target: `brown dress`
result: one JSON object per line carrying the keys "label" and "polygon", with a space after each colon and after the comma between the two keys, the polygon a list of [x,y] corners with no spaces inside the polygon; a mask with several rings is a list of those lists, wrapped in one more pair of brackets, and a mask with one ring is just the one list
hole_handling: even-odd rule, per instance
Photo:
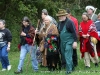
{"label": "brown dress", "polygon": [[[45,67],[47,65],[49,70],[51,70],[52,66],[53,66],[53,67],[57,65],[57,64],[54,63],[57,62],[56,58],[57,60],[59,56],[55,54],[58,54],[57,47],[57,38],[59,34],[57,28],[54,24],[50,24],[50,25],[44,27],[42,31],[41,30],[40,38],[44,38],[43,39],[40,43],[40,51],[42,51],[43,55],[43,62],[42,62]],[[49,43],[48,39],[50,39],[52,42]],[[51,38],[54,39],[56,40],[51,40]],[[47,42],[47,47],[46,45]],[[54,47],[53,48],[53,46],[54,46]],[[52,48],[51,49],[51,47],[52,47]],[[56,59],[53,59],[54,58]]]}

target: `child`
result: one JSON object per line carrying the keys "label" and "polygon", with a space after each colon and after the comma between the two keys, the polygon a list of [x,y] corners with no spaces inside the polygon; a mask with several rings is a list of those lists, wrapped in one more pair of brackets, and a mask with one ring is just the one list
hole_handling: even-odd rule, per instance
{"label": "child", "polygon": [[8,53],[10,50],[10,46],[12,39],[12,35],[9,29],[5,28],[5,20],[0,20],[0,56],[2,67],[2,71],[10,70],[11,69],[11,65],[10,65],[8,57]]}

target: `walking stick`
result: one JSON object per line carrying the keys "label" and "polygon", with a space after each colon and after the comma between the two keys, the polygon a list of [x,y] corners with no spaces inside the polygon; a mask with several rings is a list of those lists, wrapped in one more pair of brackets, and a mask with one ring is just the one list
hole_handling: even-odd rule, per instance
{"label": "walking stick", "polygon": [[[29,55],[27,64],[26,69],[26,73],[28,73],[28,67],[30,62],[29,58],[31,57],[32,49],[33,46],[35,42],[36,32],[35,33],[33,40],[32,46],[30,50],[30,55]],[[39,24],[40,20],[38,18],[38,21],[36,29],[37,31]]]}
{"label": "walking stick", "polygon": [[97,9],[96,7],[93,14],[91,17],[91,19],[92,19]]}

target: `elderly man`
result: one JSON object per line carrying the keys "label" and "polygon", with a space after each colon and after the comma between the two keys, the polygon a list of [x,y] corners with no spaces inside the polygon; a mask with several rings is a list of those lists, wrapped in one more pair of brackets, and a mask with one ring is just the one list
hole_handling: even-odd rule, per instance
{"label": "elderly man", "polygon": [[[95,23],[97,20],[97,15],[94,13],[95,9],[93,6],[86,6],[86,8],[85,8],[91,20],[92,19]],[[91,56],[91,54],[90,57],[91,61],[96,65],[94,66],[98,66],[97,62],[96,64],[94,63],[96,62]]]}
{"label": "elderly man", "polygon": [[66,69],[67,67],[66,73],[69,74],[72,72],[73,66],[72,56],[73,54],[73,49],[76,49],[77,47],[77,35],[75,29],[75,25],[74,24],[70,19],[66,18],[66,15],[69,14],[65,12],[67,11],[63,9],[60,9],[56,15],[57,15],[59,19],[58,28],[60,35],[61,48],[61,52],[64,57],[65,57],[66,63]]}
{"label": "elderly man", "polygon": [[95,22],[97,19],[97,15],[94,13],[95,9],[93,6],[86,6],[86,8],[85,8],[91,19]]}

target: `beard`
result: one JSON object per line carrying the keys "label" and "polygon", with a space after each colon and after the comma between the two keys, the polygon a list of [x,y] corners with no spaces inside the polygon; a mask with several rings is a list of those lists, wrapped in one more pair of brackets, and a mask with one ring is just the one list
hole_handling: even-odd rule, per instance
{"label": "beard", "polygon": [[61,22],[64,20],[59,20]]}

